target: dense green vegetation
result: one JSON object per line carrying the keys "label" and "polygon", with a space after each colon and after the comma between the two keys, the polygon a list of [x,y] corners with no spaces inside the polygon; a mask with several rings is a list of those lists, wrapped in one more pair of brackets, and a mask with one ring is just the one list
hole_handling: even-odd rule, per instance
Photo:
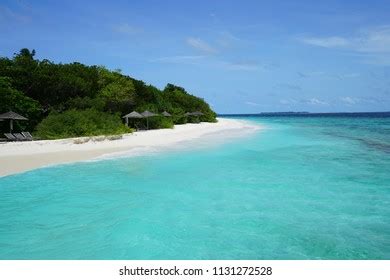
{"label": "dense green vegetation", "polygon": [[[27,49],[23,49],[12,58],[0,57],[0,114],[12,110],[28,118],[29,122],[17,122],[15,126],[16,130],[27,130],[32,131],[41,138],[50,139],[79,136],[122,133],[128,131],[120,117],[134,110],[140,112],[147,110],[157,113],[167,111],[173,115],[171,118],[161,117],[154,117],[149,119],[150,128],[170,128],[175,124],[198,121],[199,119],[185,116],[185,112],[201,111],[204,115],[199,117],[201,121],[215,122],[216,115],[204,100],[188,93],[184,88],[169,84],[162,90],[130,77],[124,75],[119,71],[111,71],[101,66],[87,66],[77,62],[68,64],[57,64],[45,59],[40,61],[34,58],[36,52]],[[7,122],[0,122],[0,132],[8,131]],[[130,125],[135,125],[137,121],[130,121]]]}
{"label": "dense green vegetation", "polygon": [[53,112],[37,126],[37,137],[48,139],[53,139],[70,137],[85,136],[102,135],[121,134],[131,132],[131,129],[122,124],[121,121],[120,116],[116,114],[110,114],[105,112],[101,112],[94,109],[78,110],[71,109],[60,113]]}

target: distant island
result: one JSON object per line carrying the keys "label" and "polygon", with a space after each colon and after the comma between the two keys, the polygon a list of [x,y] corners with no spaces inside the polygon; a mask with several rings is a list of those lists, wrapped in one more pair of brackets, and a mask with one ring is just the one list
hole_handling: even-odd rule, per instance
{"label": "distant island", "polygon": [[303,111],[293,112],[295,111],[291,111],[287,112],[268,112],[254,113],[232,114],[218,114],[218,116],[253,116],[257,117],[268,116],[302,116],[307,117],[311,116],[326,117],[340,117],[347,116],[345,117],[355,116],[362,117],[360,116],[373,117],[388,117],[390,113],[389,111],[383,111],[385,112],[380,111],[370,112],[315,112],[317,113]]}
{"label": "distant island", "polygon": [[[122,134],[133,130],[125,126],[121,117],[133,111],[142,112],[146,110],[156,113],[169,112],[173,117],[160,116],[149,119],[149,128],[171,128],[175,124],[182,124],[193,121],[216,122],[216,114],[204,100],[188,93],[184,88],[168,83],[165,88],[161,90],[140,80],[122,74],[120,70],[111,71],[102,66],[88,66],[77,62],[65,64],[56,64],[46,59],[40,60],[34,58],[36,51],[25,48],[11,58],[0,57],[0,114],[9,111],[13,111],[26,117],[29,121],[15,123],[15,129],[22,131],[32,131],[38,137],[42,139],[53,139],[84,136]],[[3,120],[0,124],[0,133],[9,132],[7,124]],[[201,116],[187,116],[186,112],[201,111]]]}
{"label": "distant island", "polygon": [[258,114],[265,115],[288,115],[305,114],[310,114],[309,112],[303,111],[296,112],[292,111],[288,111],[290,112],[262,112]]}
{"label": "distant island", "polygon": [[258,113],[240,114],[217,114],[220,116],[282,116],[297,115],[301,115],[312,114],[312,113],[305,111],[299,111],[297,112],[293,111],[289,111],[287,112],[262,112]]}

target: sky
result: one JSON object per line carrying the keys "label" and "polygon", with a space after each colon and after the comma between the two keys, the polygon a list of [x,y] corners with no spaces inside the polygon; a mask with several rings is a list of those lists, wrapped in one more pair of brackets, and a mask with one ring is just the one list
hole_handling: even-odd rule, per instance
{"label": "sky", "polygon": [[123,74],[139,79],[163,89],[168,82],[184,87],[191,93],[205,99],[217,113],[252,113],[282,111],[336,112],[390,111],[390,0],[320,1],[254,1],[241,0],[189,1],[170,0],[158,1],[139,0],[127,1],[86,1],[0,0],[0,56],[11,57],[22,48],[35,49],[38,60],[45,58],[58,63],[79,62],[89,65],[103,65],[110,69],[121,69]]}

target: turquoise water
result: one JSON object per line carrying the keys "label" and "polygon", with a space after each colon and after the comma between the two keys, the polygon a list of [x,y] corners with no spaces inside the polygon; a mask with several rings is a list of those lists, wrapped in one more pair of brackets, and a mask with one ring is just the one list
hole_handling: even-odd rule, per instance
{"label": "turquoise water", "polygon": [[244,138],[231,140],[225,144],[199,148],[194,141],[189,149],[133,158],[121,158],[96,162],[80,163],[36,170],[21,174],[0,178],[0,259],[390,259],[390,118],[304,117],[243,118],[264,125],[266,129]]}

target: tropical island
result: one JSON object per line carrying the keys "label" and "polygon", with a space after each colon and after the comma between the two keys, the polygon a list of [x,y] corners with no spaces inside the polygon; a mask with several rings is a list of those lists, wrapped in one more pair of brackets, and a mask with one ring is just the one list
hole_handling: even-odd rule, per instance
{"label": "tropical island", "polygon": [[[216,122],[216,114],[204,100],[188,93],[184,88],[168,83],[163,90],[144,82],[122,74],[120,70],[111,71],[102,66],[88,66],[77,62],[65,64],[52,62],[46,59],[41,60],[35,59],[36,51],[23,48],[11,58],[0,57],[0,113],[13,111],[26,117],[29,121],[15,123],[15,129],[19,131],[31,131],[38,139],[56,139],[85,136],[106,135],[114,135],[132,132],[134,128],[145,123],[142,119],[133,119],[127,127],[122,116],[134,111],[142,112],[147,111],[155,113],[169,112],[170,117],[159,115],[148,119],[148,127],[152,129],[163,128],[171,128],[176,124],[184,124],[190,122]],[[7,122],[1,121],[0,126],[0,133],[10,132]],[[195,116],[187,112],[202,112]]]}
{"label": "tropical island", "polygon": [[163,90],[144,82],[122,74],[120,70],[111,71],[102,66],[87,66],[81,63],[57,64],[45,59],[41,60],[35,59],[35,50],[23,49],[11,58],[0,58],[0,139],[0,176],[8,175],[50,165],[88,160],[120,154],[129,156],[164,150],[168,147],[179,147],[185,142],[217,134],[223,137],[231,134],[238,130],[243,135],[258,128],[238,120],[220,119],[217,123],[216,114],[204,100],[189,93],[183,88],[169,83]]}

